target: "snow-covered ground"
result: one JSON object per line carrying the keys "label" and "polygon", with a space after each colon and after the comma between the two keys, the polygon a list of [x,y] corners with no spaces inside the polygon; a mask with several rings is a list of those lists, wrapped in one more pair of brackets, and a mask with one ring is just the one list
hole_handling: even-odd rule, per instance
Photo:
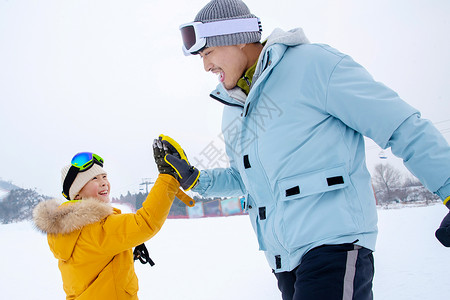
{"label": "snow-covered ground", "polygon": [[[146,243],[155,266],[136,264],[136,270],[140,285],[139,299],[213,300],[224,299],[281,299],[274,277],[266,262],[263,254],[257,250],[257,243],[247,216],[183,220],[168,220],[158,235]],[[441,203],[426,207],[412,207],[399,209],[379,210],[379,236],[377,250],[374,255],[376,272],[374,282],[374,299],[391,299],[400,300],[427,299],[438,300],[450,299],[450,286],[448,282],[450,271],[450,249],[440,245],[434,236],[434,232],[447,210]],[[29,221],[15,224],[0,225],[0,298],[9,300],[20,299],[65,299],[57,263],[48,248],[45,236],[35,231]]]}

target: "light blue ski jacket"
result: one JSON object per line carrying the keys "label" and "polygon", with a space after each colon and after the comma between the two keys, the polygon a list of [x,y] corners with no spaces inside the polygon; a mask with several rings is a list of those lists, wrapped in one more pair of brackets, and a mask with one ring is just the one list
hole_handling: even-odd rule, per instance
{"label": "light blue ski jacket", "polygon": [[377,215],[370,175],[366,167],[363,135],[369,137],[384,149],[390,147],[395,155],[403,158],[405,165],[430,190],[444,199],[450,195],[450,149],[448,143],[429,121],[420,118],[419,112],[399,98],[395,92],[372,78],[367,71],[348,56],[326,45],[308,43],[301,29],[285,32],[277,29],[269,38],[259,58],[250,92],[247,97],[240,89],[226,90],[221,84],[210,96],[225,104],[223,115],[222,130],[230,163],[230,168],[202,170],[199,183],[193,190],[205,196],[235,196],[246,195],[248,213],[259,243],[259,248],[264,251],[270,266],[276,272],[289,271],[298,266],[303,255],[312,248],[326,244],[353,243],[374,250],[377,236]]}

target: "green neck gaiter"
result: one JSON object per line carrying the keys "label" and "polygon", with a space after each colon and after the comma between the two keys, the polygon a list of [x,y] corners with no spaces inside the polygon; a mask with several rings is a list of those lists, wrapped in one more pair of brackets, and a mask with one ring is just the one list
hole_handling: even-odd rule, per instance
{"label": "green neck gaiter", "polygon": [[238,80],[237,84],[245,93],[247,95],[249,94],[250,88],[255,71],[257,63],[257,60],[254,65],[249,68],[245,73],[243,77]]}

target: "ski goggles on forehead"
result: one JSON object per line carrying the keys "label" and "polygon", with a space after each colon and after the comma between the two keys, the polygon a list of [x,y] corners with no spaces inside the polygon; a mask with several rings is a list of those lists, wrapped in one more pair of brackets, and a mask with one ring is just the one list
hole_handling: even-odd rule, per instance
{"label": "ski goggles on forehead", "polygon": [[102,158],[100,156],[90,152],[83,152],[76,154],[72,159],[71,164],[73,167],[78,168],[78,172],[82,172],[90,168],[95,163],[99,164],[102,168],[104,162]]}
{"label": "ski goggles on forehead", "polygon": [[262,27],[258,18],[245,18],[241,19],[234,19],[212,22],[207,23],[197,22],[186,23],[180,26],[183,42],[183,51],[186,56],[197,54],[206,46],[206,38],[216,36],[239,33],[246,32],[258,32],[262,31]]}
{"label": "ski goggles on forehead", "polygon": [[71,161],[71,165],[65,178],[63,184],[63,190],[62,194],[66,199],[71,200],[69,194],[70,188],[75,180],[78,173],[86,171],[90,169],[94,164],[98,164],[101,167],[103,167],[104,160],[100,156],[90,152],[83,152],[75,154]]}

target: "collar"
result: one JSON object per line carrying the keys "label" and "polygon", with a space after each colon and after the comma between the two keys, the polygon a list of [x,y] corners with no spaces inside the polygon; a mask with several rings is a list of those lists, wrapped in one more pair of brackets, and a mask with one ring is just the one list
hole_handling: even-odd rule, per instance
{"label": "collar", "polygon": [[[239,87],[243,90],[246,95],[248,95],[249,94],[253,79],[253,78],[256,68],[258,62],[258,58],[255,63],[248,69],[246,71],[243,77],[238,80],[237,85]],[[267,41],[268,40],[266,40],[262,42],[263,47],[266,45]]]}
{"label": "collar", "polygon": [[85,226],[99,221],[114,213],[113,207],[108,203],[102,202],[95,198],[88,198],[84,200],[75,202],[69,201],[65,202],[61,205],[61,201],[54,199],[40,202],[33,211],[33,217],[36,227],[42,232],[50,234],[67,234],[80,229]]}

